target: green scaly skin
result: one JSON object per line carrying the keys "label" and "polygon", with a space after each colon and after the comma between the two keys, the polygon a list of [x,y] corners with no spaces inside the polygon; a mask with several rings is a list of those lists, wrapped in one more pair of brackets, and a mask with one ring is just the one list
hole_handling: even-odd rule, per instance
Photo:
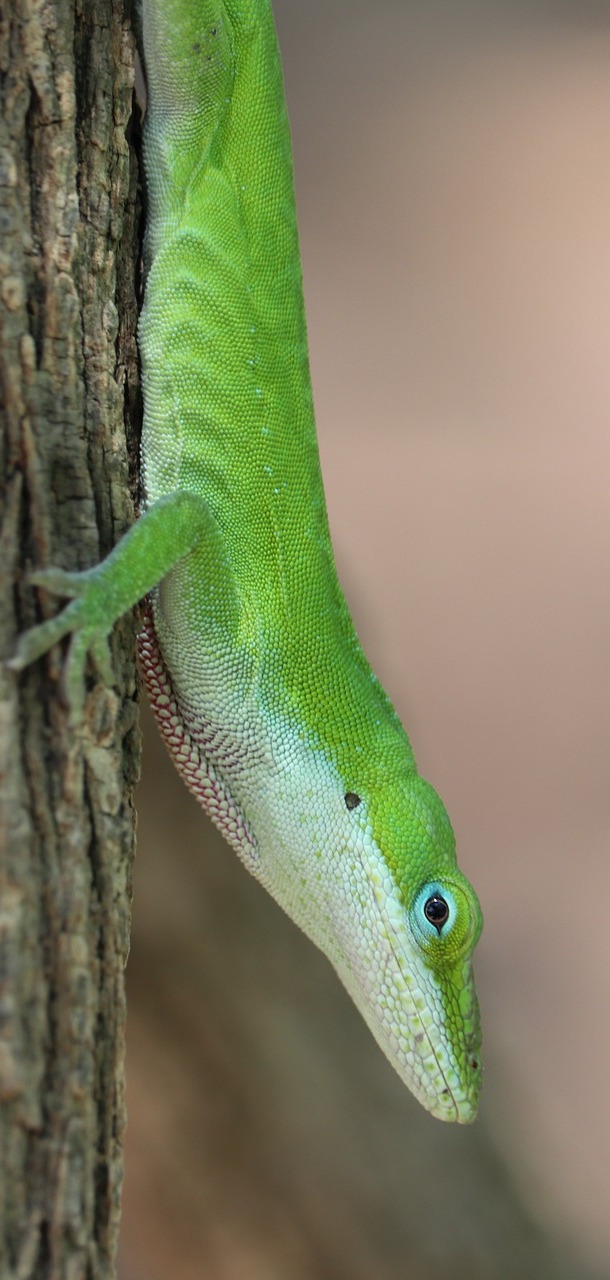
{"label": "green scaly skin", "polygon": [[185,778],[250,869],[330,959],[390,1061],[424,1106],[441,1119],[469,1122],[475,1115],[481,1079],[479,1018],[470,959],[482,925],[477,897],[456,865],[454,836],[441,800],[418,774],[407,736],[361,650],[336,576],[320,472],[311,395],[288,125],[274,25],[268,0],[145,0],[142,22],[148,89],[145,147],[148,204],[146,297],[139,332],[144,388],[143,469],[147,510],[105,562],[82,576],[43,571],[34,580],[74,599],[57,618],[23,636],[13,666],[23,667],[71,631],[65,683],[75,717],[82,707],[88,650],[108,674],[106,638],[116,618],[148,593],[149,609],[141,644],[143,666],[159,725]]}

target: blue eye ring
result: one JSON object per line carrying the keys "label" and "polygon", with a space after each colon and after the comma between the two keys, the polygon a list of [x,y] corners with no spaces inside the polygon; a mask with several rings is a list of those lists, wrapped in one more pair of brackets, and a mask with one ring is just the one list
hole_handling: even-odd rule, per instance
{"label": "blue eye ring", "polygon": [[450,933],[457,919],[457,906],[453,892],[445,885],[435,881],[426,883],[419,891],[414,902],[413,911],[414,924],[417,932],[426,940],[443,939]]}

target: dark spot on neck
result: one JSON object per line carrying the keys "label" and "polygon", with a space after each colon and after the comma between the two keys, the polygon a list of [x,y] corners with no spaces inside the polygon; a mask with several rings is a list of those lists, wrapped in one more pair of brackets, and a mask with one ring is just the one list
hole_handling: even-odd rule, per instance
{"label": "dark spot on neck", "polygon": [[348,810],[354,810],[361,802],[361,797],[353,792],[347,792],[344,797],[345,803]]}

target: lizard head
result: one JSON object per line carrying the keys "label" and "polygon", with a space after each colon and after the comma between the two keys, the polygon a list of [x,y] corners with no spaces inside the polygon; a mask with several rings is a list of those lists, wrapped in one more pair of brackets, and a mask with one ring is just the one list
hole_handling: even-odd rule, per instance
{"label": "lizard head", "polygon": [[438,1118],[466,1123],[475,1118],[481,1081],[480,1026],[471,959],[483,922],[477,897],[456,863],[454,835],[446,812],[434,789],[413,771],[400,780],[371,789],[369,797],[348,791],[343,798],[354,829],[345,861],[344,899],[356,904],[357,922],[340,926],[340,945],[335,963],[341,977],[381,1047],[409,1088],[427,1109]]}
{"label": "lizard head", "polygon": [[227,833],[251,871],[330,960],[386,1056],[417,1099],[437,1118],[465,1123],[475,1118],[481,1082],[479,1013],[472,970],[472,954],[482,927],[481,911],[474,891],[457,866],[454,834],[439,795],[417,773],[402,739],[392,737],[387,750],[338,751],[331,758],[304,734],[280,721],[270,736],[272,769],[267,764],[261,781],[252,773],[247,794],[231,798],[233,816],[242,804],[255,839],[251,849]]}

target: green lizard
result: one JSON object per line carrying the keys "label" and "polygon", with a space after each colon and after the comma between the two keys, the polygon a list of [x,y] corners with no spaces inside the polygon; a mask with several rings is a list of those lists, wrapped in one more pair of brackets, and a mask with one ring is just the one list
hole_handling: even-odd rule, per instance
{"label": "green lizard", "polygon": [[144,146],[148,201],[145,301],[139,328],[145,408],[142,458],[146,511],[103,563],[82,574],[40,571],[32,581],[72,600],[60,614],[22,636],[12,666],[20,670],[71,632],[64,682],[74,717],[81,713],[88,651],[111,682],[107,637],[116,619],[146,595],[148,602],[139,653],[156,718],[178,768],[244,863],[329,958],[394,1067],[423,1105],[441,1119],[469,1122],[476,1112],[481,1079],[479,1017],[470,959],[482,925],[477,897],[457,867],[452,827],[436,791],[418,775],[408,738],[363,654],[336,576],[318,459],[309,372],[289,133],[278,50],[269,0],[144,0],[142,28],[148,94]]}

